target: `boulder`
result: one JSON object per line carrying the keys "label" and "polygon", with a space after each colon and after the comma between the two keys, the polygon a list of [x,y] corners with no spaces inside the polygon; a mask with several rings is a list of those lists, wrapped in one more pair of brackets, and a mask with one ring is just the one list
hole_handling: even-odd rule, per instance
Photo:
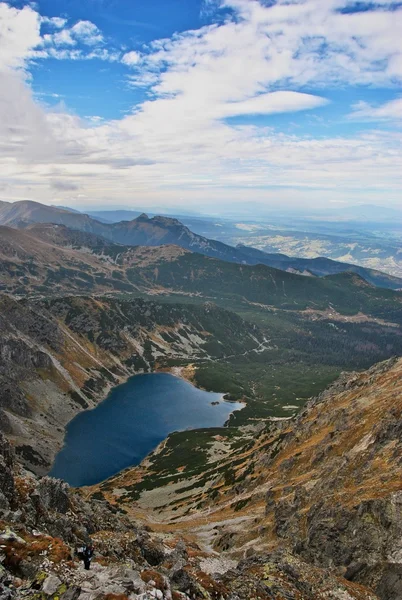
{"label": "boulder", "polygon": [[52,574],[50,574],[45,580],[42,587],[42,591],[48,595],[52,595],[56,593],[59,588],[62,584],[61,580],[56,576]]}

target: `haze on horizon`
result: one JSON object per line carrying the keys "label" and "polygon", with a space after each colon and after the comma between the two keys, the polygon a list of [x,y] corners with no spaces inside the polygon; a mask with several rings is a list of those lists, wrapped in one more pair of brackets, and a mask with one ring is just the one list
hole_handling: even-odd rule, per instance
{"label": "haze on horizon", "polygon": [[39,0],[34,4],[21,0],[0,1],[0,201],[30,200],[80,209],[121,207],[209,214],[243,213],[248,209],[255,214],[271,209],[321,210],[367,204],[399,208],[402,196],[402,3],[392,0],[370,2],[346,0],[158,0],[134,3],[121,0]]}

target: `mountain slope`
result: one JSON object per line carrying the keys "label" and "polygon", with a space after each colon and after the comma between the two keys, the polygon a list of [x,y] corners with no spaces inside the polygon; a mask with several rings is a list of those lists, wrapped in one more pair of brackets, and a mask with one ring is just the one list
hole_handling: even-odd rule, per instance
{"label": "mountain slope", "polygon": [[214,259],[173,246],[131,247],[108,243],[105,239],[94,235],[51,224],[36,224],[22,231],[0,226],[0,267],[3,273],[2,290],[23,295],[32,291],[50,295],[62,294],[68,291],[105,292],[131,292],[141,290],[154,293],[175,293],[202,296],[211,300],[259,304],[289,310],[303,310],[307,308],[322,310],[330,308],[349,314],[363,313],[400,322],[402,315],[402,294],[370,286],[356,273],[343,273],[323,278],[309,278],[260,265],[243,265]]}
{"label": "mountain slope", "polygon": [[54,223],[64,225],[76,229],[101,234],[102,229],[102,225],[87,215],[56,207],[44,205],[40,203],[31,201],[21,201],[13,203],[7,203],[0,205],[0,224],[15,227],[23,227],[33,223]]}
{"label": "mountain slope", "polygon": [[64,225],[75,229],[102,236],[115,243],[134,246],[140,245],[153,246],[172,244],[207,256],[241,264],[262,264],[285,270],[291,269],[302,272],[307,270],[319,276],[346,271],[356,272],[374,285],[391,289],[402,289],[402,280],[372,269],[367,269],[344,263],[322,259],[317,262],[308,259],[302,260],[281,255],[269,255],[261,251],[243,246],[234,247],[193,233],[177,219],[158,216],[150,218],[143,214],[132,220],[115,223],[106,223],[98,221],[87,215],[47,206],[35,202],[23,201],[0,206],[0,224],[15,227],[24,227],[33,223],[51,223]]}
{"label": "mountain slope", "polygon": [[127,270],[127,278],[134,285],[171,291],[198,294],[215,300],[224,299],[237,303],[242,302],[258,304],[289,310],[303,310],[309,307],[318,310],[333,308],[346,314],[355,314],[361,311],[381,318],[396,319],[400,324],[402,316],[402,293],[373,287],[357,274],[351,273],[343,273],[322,278],[310,278],[285,272],[262,265],[242,265],[224,262],[193,253],[184,253],[170,260],[158,257],[152,258],[152,253],[148,257],[148,264],[138,265]]}
{"label": "mountain slope", "polygon": [[[15,458],[13,449],[0,432],[0,539],[1,545],[0,594],[8,600],[27,598],[34,600],[180,600],[248,600],[252,597],[261,600],[284,599],[291,600],[378,600],[377,596],[368,589],[333,574],[330,569],[319,569],[288,553],[279,552],[243,560],[240,564],[211,552],[203,552],[193,539],[184,539],[173,532],[157,536],[149,527],[129,519],[104,500],[87,498],[61,481],[47,477],[38,478],[27,472]],[[76,549],[87,543],[95,544],[95,553],[90,571],[84,570]]]}
{"label": "mountain slope", "polygon": [[402,593],[402,360],[392,359],[365,372],[345,375],[331,387],[309,403],[296,420],[245,428],[242,435],[233,438],[230,430],[217,436],[215,431],[200,431],[205,438],[201,445],[199,436],[187,437],[187,452],[193,459],[177,473],[176,464],[183,464],[175,437],[186,434],[173,434],[164,445],[139,467],[127,470],[96,487],[110,501],[134,515],[141,515],[160,529],[172,528],[183,533],[195,535],[206,547],[211,547],[232,557],[255,556],[258,565],[258,555],[283,548],[320,567],[331,567],[334,573],[369,586],[384,600],[399,600]]}

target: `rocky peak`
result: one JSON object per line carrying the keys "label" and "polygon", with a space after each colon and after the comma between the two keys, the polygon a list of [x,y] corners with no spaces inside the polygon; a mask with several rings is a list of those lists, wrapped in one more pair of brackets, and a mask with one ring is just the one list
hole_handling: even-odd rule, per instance
{"label": "rocky peak", "polygon": [[135,219],[133,220],[140,221],[146,221],[150,220],[148,215],[146,213],[142,213]]}

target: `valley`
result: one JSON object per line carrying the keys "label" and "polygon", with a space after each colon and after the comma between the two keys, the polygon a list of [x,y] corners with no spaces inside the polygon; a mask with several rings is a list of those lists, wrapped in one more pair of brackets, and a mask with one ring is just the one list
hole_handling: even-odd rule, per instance
{"label": "valley", "polygon": [[[182,377],[179,385],[188,386],[201,396],[211,392],[220,405],[206,399],[208,411],[223,411],[220,421],[178,421],[168,388],[159,391],[153,407],[147,405],[153,394],[144,393],[130,419],[145,419],[152,441],[142,453],[123,444],[123,425],[117,427],[117,439],[107,433],[114,421],[110,415],[105,422],[107,459],[114,465],[113,447],[122,450],[125,462],[93,479],[71,480],[76,485],[97,482],[78,491],[77,501],[107,508],[125,522],[149,528],[157,545],[175,544],[180,540],[195,553],[186,565],[186,589],[203,590],[207,580],[215,595],[193,591],[194,598],[232,598],[229,591],[259,589],[258,581],[274,581],[281,591],[292,589],[298,600],[301,582],[318,591],[322,577],[353,599],[364,600],[397,600],[399,571],[391,557],[398,556],[400,474],[400,399],[401,361],[392,357],[402,355],[402,293],[386,287],[387,275],[376,275],[378,286],[355,271],[310,276],[264,264],[246,264],[229,255],[222,261],[221,246],[216,257],[183,246],[163,243],[180,223],[140,216],[141,239],[151,245],[117,244],[91,231],[72,230],[64,224],[26,223],[20,228],[0,226],[1,297],[0,304],[0,429],[12,445],[19,468],[29,469],[43,482],[65,440],[65,428],[95,416],[123,387],[147,377]],[[88,461],[92,450],[101,463],[106,462],[86,429],[77,440],[67,463],[80,462],[89,442]],[[155,423],[164,413],[157,403],[171,403],[175,425],[158,433]],[[290,564],[309,573],[306,580],[289,575]],[[165,584],[182,591],[162,565]],[[108,574],[107,550],[98,531],[105,569]],[[209,563],[233,574],[218,578]],[[333,548],[324,541],[333,537],[338,541]],[[129,419],[123,401],[122,423]],[[386,523],[377,517],[384,511],[389,515]],[[207,561],[201,575],[200,556]],[[369,547],[367,564],[360,561]],[[250,600],[249,590],[239,599]],[[45,518],[44,528],[54,533]],[[319,598],[312,591],[307,600]]]}
{"label": "valley", "polygon": [[[3,292],[20,299],[16,301],[4,296],[2,302],[3,366],[1,376],[9,392],[2,406],[1,420],[4,431],[13,432],[27,463],[38,471],[46,470],[60,446],[64,426],[78,411],[98,404],[112,387],[136,373],[193,365],[192,382],[200,388],[226,394],[233,400],[246,401],[246,408],[230,417],[232,426],[246,425],[258,419],[287,418],[300,410],[307,398],[323,389],[345,369],[366,368],[375,362],[402,352],[402,297],[400,293],[371,285],[354,272],[311,278],[261,265],[245,265],[215,259],[175,246],[126,246],[112,243],[91,233],[70,229],[63,225],[35,224],[20,230],[7,227],[0,228],[0,245]],[[52,437],[44,441],[50,405],[52,416]],[[25,440],[34,435],[34,454],[27,446]],[[13,367],[14,357],[25,356],[18,368]]]}

